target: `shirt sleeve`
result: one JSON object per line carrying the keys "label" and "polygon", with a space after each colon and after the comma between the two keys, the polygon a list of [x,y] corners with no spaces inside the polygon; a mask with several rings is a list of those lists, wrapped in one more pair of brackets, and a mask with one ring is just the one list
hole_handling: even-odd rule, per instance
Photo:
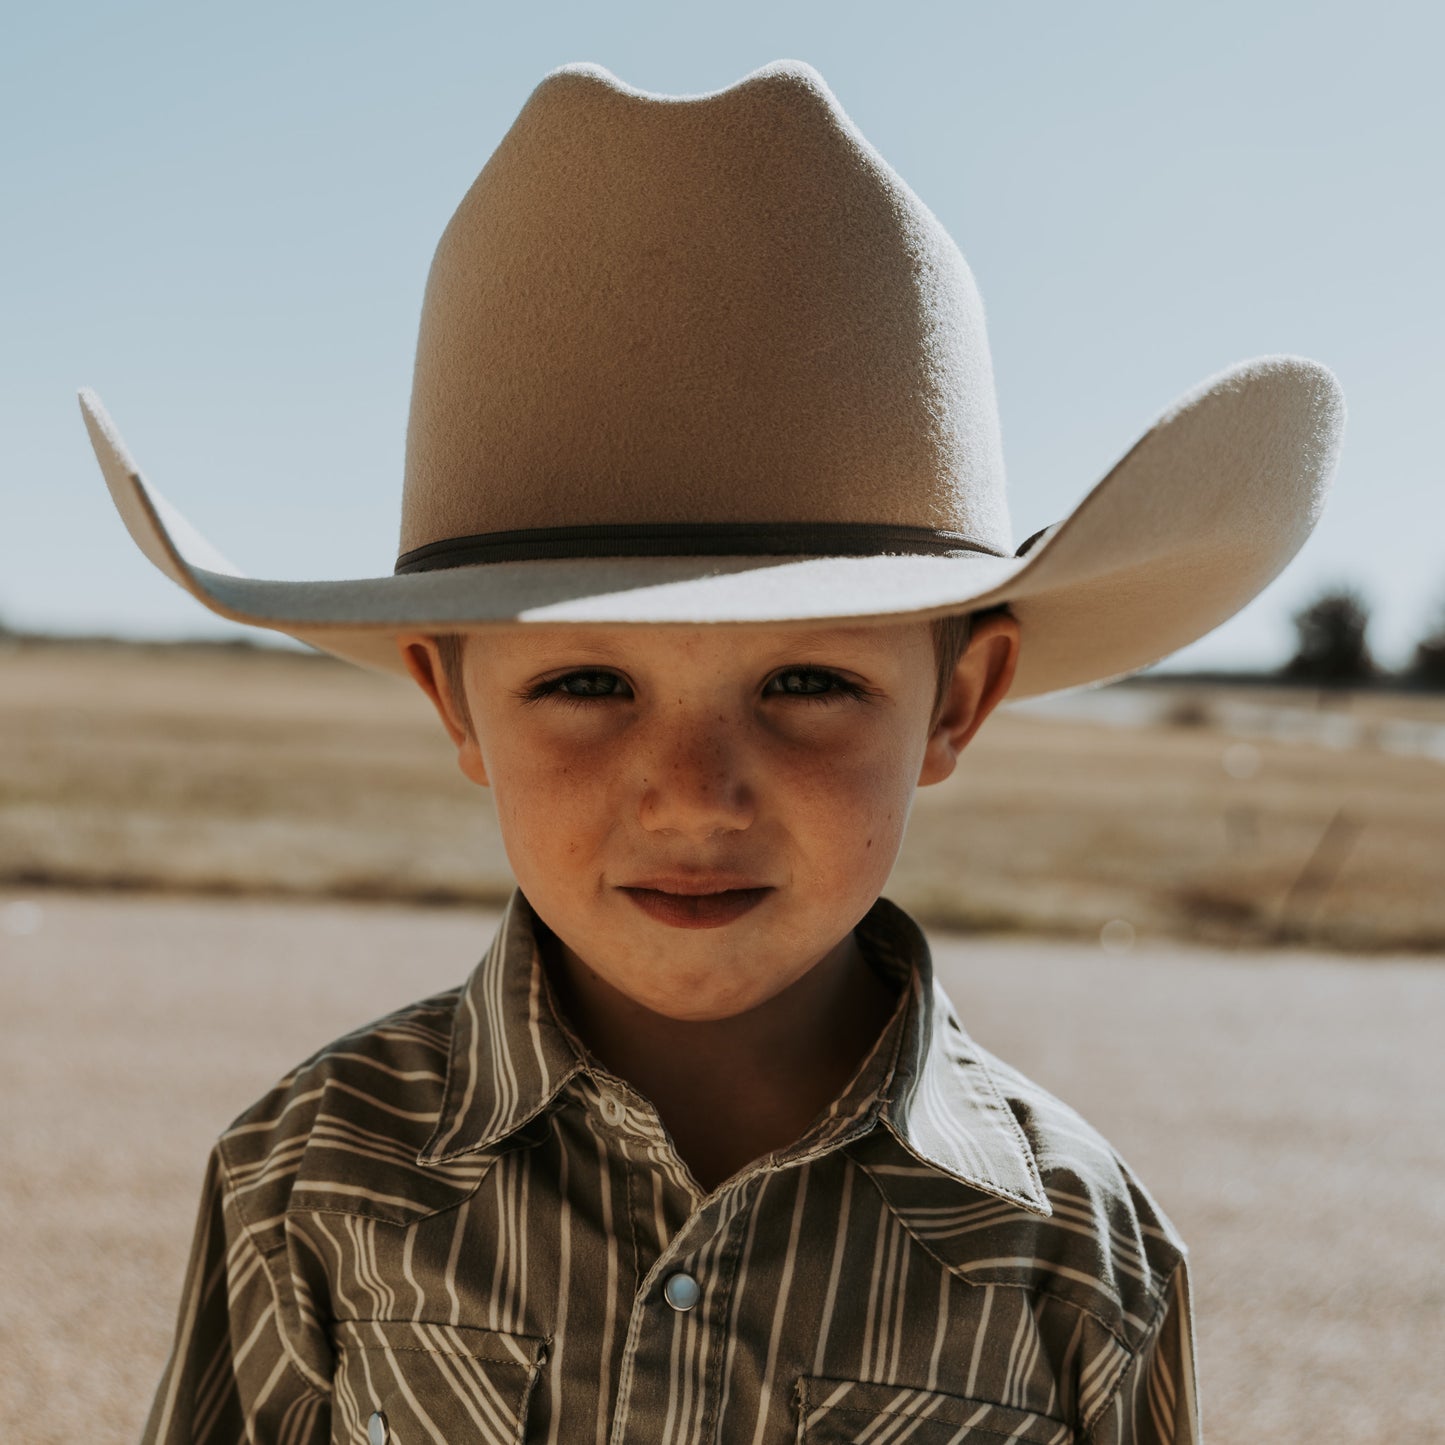
{"label": "shirt sleeve", "polygon": [[1196,1445],[1201,1440],[1189,1281],[1185,1260],[1179,1259],[1147,1336],[1127,1367],[1109,1401],[1083,1437],[1089,1445]]}
{"label": "shirt sleeve", "polygon": [[307,1368],[287,1339],[276,1289],[267,1263],[237,1209],[219,1147],[210,1156],[181,1302],[175,1340],[142,1437],[142,1445],[207,1445],[262,1441],[282,1445],[324,1445],[330,1434],[330,1394],[328,1382]]}

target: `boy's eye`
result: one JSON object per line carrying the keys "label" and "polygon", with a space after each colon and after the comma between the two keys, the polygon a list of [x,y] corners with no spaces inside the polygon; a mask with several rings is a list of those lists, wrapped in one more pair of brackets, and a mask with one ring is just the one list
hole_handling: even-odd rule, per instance
{"label": "boy's eye", "polygon": [[836,695],[860,696],[862,690],[839,674],[820,668],[800,667],[786,670],[774,675],[764,688],[764,695],[781,695],[804,698],[824,698]]}
{"label": "boy's eye", "polygon": [[536,701],[551,694],[573,700],[582,700],[632,696],[627,684],[620,675],[609,671],[587,669],[570,672],[544,681],[531,688],[526,695],[527,701]]}

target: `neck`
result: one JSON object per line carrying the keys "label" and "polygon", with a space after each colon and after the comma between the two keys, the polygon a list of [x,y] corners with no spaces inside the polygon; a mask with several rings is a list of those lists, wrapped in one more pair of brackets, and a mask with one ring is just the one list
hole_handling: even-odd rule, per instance
{"label": "neck", "polygon": [[552,938],[542,952],[560,1004],[590,1052],[652,1102],[699,1185],[707,1191],[755,1159],[793,1143],[839,1093],[879,1035],[897,999],[868,964],[851,933],[797,981],[761,1005],[733,1017],[703,1021],[679,1020],[651,1011],[611,987],[559,941]]}

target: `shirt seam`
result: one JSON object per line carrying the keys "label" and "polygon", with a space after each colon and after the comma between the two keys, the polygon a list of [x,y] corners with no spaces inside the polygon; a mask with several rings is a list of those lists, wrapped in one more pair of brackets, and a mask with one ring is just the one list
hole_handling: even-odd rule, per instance
{"label": "shirt seam", "polygon": [[1121,1341],[1125,1355],[1095,1410],[1081,1421],[1080,1430],[1084,1445],[1093,1439],[1095,1427],[1117,1400],[1124,1380],[1143,1352],[1158,1337],[1170,1298],[1170,1288],[1184,1266],[1184,1260],[1180,1258],[1172,1269],[1160,1294],[1155,1308],[1137,1348],[1131,1349]]}
{"label": "shirt seam", "polygon": [[[904,1419],[942,1420],[947,1423],[970,1424],[969,1418],[950,1412],[954,1407],[986,1405],[996,1411],[1017,1416],[1029,1416],[1043,1424],[1072,1429],[1072,1422],[1044,1411],[976,1396],[966,1396],[934,1387],[918,1387],[916,1394],[947,1403],[945,1408],[934,1408],[923,1417],[918,1410],[872,1405],[852,1405],[845,1402],[826,1406],[829,1413],[852,1413],[872,1418],[882,1415]],[[847,1383],[865,1388],[898,1390],[898,1386],[877,1381],[825,1375],[804,1375],[799,1377],[796,1390],[801,1408],[806,1409],[826,1403],[812,1398],[811,1386]],[[985,1426],[970,1426],[975,1430],[984,1430],[1009,1439],[1024,1438]]]}
{"label": "shirt seam", "polygon": [[[381,1353],[392,1354],[416,1353],[446,1358],[460,1359],[492,1364],[529,1372],[539,1367],[537,1363],[526,1363],[509,1356],[474,1354],[463,1351],[432,1349],[422,1346],[384,1345],[378,1348]],[[381,1323],[398,1323],[394,1320],[382,1320]],[[364,1343],[361,1348],[366,1348]]]}
{"label": "shirt seam", "polygon": [[901,1018],[896,1014],[889,1020],[890,1027],[897,1020],[897,1025],[890,1056],[877,1086],[865,1107],[864,1113],[871,1111],[875,1116],[887,1116],[896,1100],[903,1049],[910,1022],[917,1022],[915,1015],[921,1015],[924,1011],[922,1003],[915,1010],[912,994],[916,973],[911,972],[902,985],[898,1007],[901,1012]]}
{"label": "shirt seam", "polygon": [[[403,1219],[352,1205],[295,1202],[296,1193],[310,1188],[294,1174],[284,1213],[288,1217],[293,1213],[361,1218],[400,1229],[406,1229],[459,1208],[472,1200],[505,1154],[539,1148],[543,1140],[520,1140],[509,1137],[493,1147],[496,1152],[471,1186],[456,1199],[433,1209],[425,1209],[418,1205],[414,1214]],[[286,1248],[284,1240],[268,1249],[258,1244],[257,1249],[264,1255],[282,1251]],[[480,1149],[470,1152],[481,1153]]]}
{"label": "shirt seam", "polygon": [[[633,1298],[640,1291],[642,1275],[641,1264],[641,1253],[638,1236],[637,1205],[634,1198],[635,1172],[632,1167],[630,1152],[624,1144],[619,1151],[624,1172],[625,1192],[632,1249],[631,1273],[633,1280]],[[664,1247],[659,1239],[658,1244],[660,1250]]]}
{"label": "shirt seam", "polygon": [[[889,1212],[918,1247],[941,1267],[972,1288],[985,1287],[968,1276],[963,1267],[951,1264],[927,1243],[897,1209],[866,1166],[849,1154],[850,1161],[865,1175]],[[1049,1298],[1095,1320],[1129,1357],[1134,1353],[1127,1339],[1113,1323],[1095,1309],[1071,1299],[1046,1286],[1036,1288],[1027,1284],[990,1280],[992,1287],[1018,1290]],[[1167,1287],[1161,1292],[1149,1291],[1155,1306],[1139,1348],[1150,1338],[1162,1305],[1168,1299]],[[1175,1276],[1171,1270],[1170,1281]]]}
{"label": "shirt seam", "polygon": [[215,1152],[222,1185],[222,1208],[231,1210],[239,1223],[242,1238],[259,1260],[271,1293],[277,1336],[287,1363],[306,1389],[319,1399],[330,1399],[332,1392],[332,1383],[315,1374],[301,1359],[285,1328],[280,1289],[271,1265],[272,1256],[283,1249],[284,1245],[270,1251],[264,1249],[255,1235],[253,1227],[240,1203],[225,1151],[225,1135],[217,1141]]}
{"label": "shirt seam", "polygon": [[[1029,1439],[1018,1434],[1016,1430],[1007,1433],[1003,1430],[970,1423],[969,1419],[957,1414],[946,1413],[942,1410],[933,1410],[926,1416],[899,1410],[867,1408],[841,1404],[828,1407],[828,1414],[850,1414],[872,1419],[884,1416],[895,1419],[922,1419],[969,1426],[969,1434],[986,1434],[999,1439],[1017,1441]],[[1000,1406],[1000,1408],[1014,1411],[1021,1415],[1031,1415],[1044,1425],[1055,1425],[1065,1429],[1071,1428],[1067,1422],[1038,1411],[1029,1411],[1017,1406]],[[934,1391],[920,1391],[930,1395],[946,1393]],[[979,1400],[980,1404],[993,1404],[996,1402]]]}
{"label": "shirt seam", "polygon": [[[449,1147],[444,1153],[426,1158],[426,1146],[419,1155],[418,1162],[424,1167],[431,1168],[454,1161],[459,1158],[491,1149],[505,1149],[512,1138],[535,1120],[559,1106],[558,1102],[566,1087],[582,1070],[580,1062],[562,1076],[551,1090],[543,1095],[528,1113],[486,1136],[465,1144]],[[444,1094],[442,1109],[438,1116],[438,1132],[448,1104]]]}
{"label": "shirt seam", "polygon": [[[983,1075],[988,1088],[1000,1109],[1006,1114],[1016,1143],[1021,1155],[1027,1162],[1029,1175],[1052,1213],[1052,1204],[1048,1200],[1036,1156],[1024,1130],[1014,1110],[1010,1105],[981,1052],[974,1046],[977,1055],[974,1062]],[[959,1032],[964,1033],[960,1022]]]}
{"label": "shirt seam", "polygon": [[[461,1011],[468,998],[471,979],[461,987],[451,1018],[451,1029],[448,1041],[446,1071],[436,1123],[430,1136],[424,1143],[416,1158],[419,1165],[427,1166],[450,1157],[452,1150],[443,1150],[437,1157],[431,1157],[433,1145],[443,1133],[443,1129],[452,1123],[452,1107],[459,1085],[457,1066],[461,1056],[461,1046],[458,1036],[462,1022]],[[452,1137],[460,1129],[461,1121],[459,1117],[451,1131]]]}
{"label": "shirt seam", "polygon": [[905,1129],[897,1122],[885,1120],[884,1126],[895,1141],[904,1152],[919,1163],[953,1181],[989,1194],[1046,1218],[1052,1218],[1052,1206],[1039,1178],[1039,1194],[1049,1206],[1042,1212],[1032,1207],[1038,1202],[1035,1198],[997,1183],[992,1177],[981,1173],[978,1178],[988,1178],[988,1188],[974,1178],[953,1173],[915,1145],[908,1137]]}

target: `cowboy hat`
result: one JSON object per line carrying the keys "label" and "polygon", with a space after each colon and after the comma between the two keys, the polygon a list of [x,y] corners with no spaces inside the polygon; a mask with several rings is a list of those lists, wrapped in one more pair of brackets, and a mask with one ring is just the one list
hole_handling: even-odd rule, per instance
{"label": "cowboy hat", "polygon": [[567,65],[542,80],[450,220],[431,265],[422,311],[408,432],[399,558],[393,575],[341,581],[258,581],[231,567],[143,477],[94,393],[81,391],[82,413],[114,500],[133,538],[155,565],[219,615],[281,631],[366,667],[404,672],[394,639],[403,631],[463,631],[514,623],[739,623],[925,618],[1008,603],[1024,637],[1012,694],[1025,696],[1128,674],[1200,637],[1246,604],[1293,557],[1316,521],[1337,460],[1345,406],[1333,374],[1308,359],[1277,354],[1243,362],[1207,379],[1166,409],[1067,517],[1015,549],[1010,532],[995,392],[981,304],[968,264],[935,217],[859,133],[816,70],[780,61],[712,94],[678,97],[636,91],[596,65]]}

